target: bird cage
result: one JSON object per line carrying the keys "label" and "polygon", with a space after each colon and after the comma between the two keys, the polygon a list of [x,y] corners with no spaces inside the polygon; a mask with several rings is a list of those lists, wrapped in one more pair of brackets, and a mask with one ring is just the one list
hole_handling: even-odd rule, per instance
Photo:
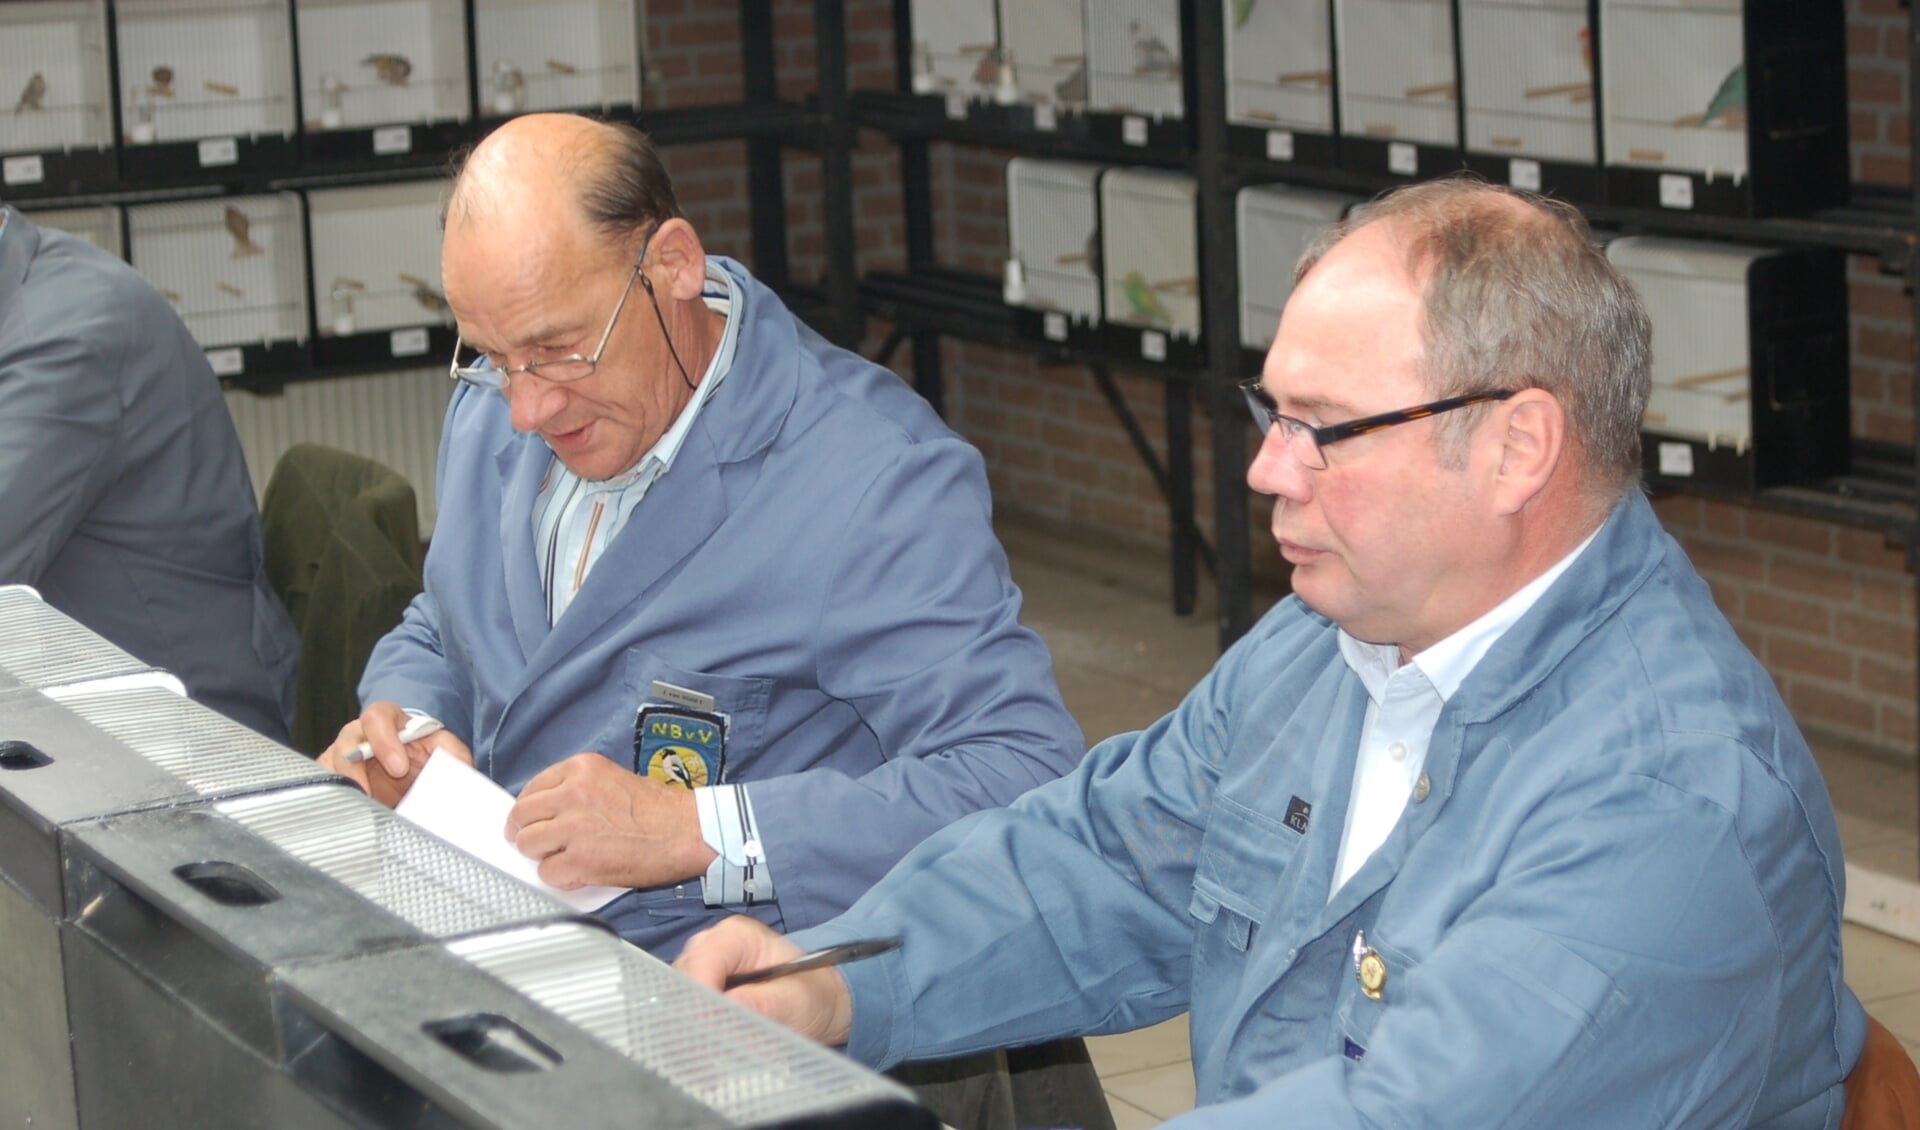
{"label": "bird cage", "polygon": [[1009,245],[1005,300],[1033,317],[1017,319],[1027,336],[1059,342],[1090,335],[1101,319],[1100,240],[1098,185],[1104,167],[1095,164],[1018,156],[1010,160],[1006,168]]}
{"label": "bird cage", "polygon": [[1598,201],[1603,193],[1596,128],[1592,38],[1586,0],[1461,0],[1460,21],[1465,129],[1469,165],[1490,180],[1575,200]]}
{"label": "bird cage", "polygon": [[634,111],[642,102],[641,44],[644,40],[644,16],[639,0],[475,0],[474,29],[481,116],[495,119],[533,111],[584,110],[607,114]]}
{"label": "bird cage", "polygon": [[27,218],[42,231],[53,230],[62,231],[82,239],[118,258],[126,259],[122,209],[114,204],[63,209],[37,210],[27,213]]}
{"label": "bird cage", "polygon": [[1257,369],[1260,359],[1273,342],[1282,311],[1293,289],[1295,267],[1303,254],[1327,227],[1341,219],[1358,200],[1350,196],[1279,185],[1243,188],[1236,196],[1241,345],[1250,353],[1250,368]]}
{"label": "bird cage", "polygon": [[1459,136],[1457,118],[1458,89],[1450,0],[1335,0],[1341,163],[1357,173],[1430,176],[1458,165]]}
{"label": "bird cage", "polygon": [[1649,477],[1756,490],[1846,472],[1850,455],[1848,321],[1843,252],[1831,249],[1778,250],[1650,237],[1623,237],[1608,244],[1607,257],[1640,290],[1653,321],[1652,391],[1643,429],[1643,463]]}
{"label": "bird cage", "polygon": [[296,193],[277,194],[130,206],[127,211],[129,261],[176,310],[220,377],[235,377],[282,373],[305,365],[309,325],[305,241],[301,203]]}
{"label": "bird cage", "polygon": [[1009,68],[1019,100],[1063,112],[1083,112],[1088,96],[1086,27],[1080,0],[999,0],[999,14],[1005,65]]}
{"label": "bird cage", "polygon": [[115,0],[123,175],[132,180],[201,179],[206,169],[228,169],[238,173],[290,168],[295,159],[295,100],[290,22],[286,0]]}
{"label": "bird cage", "polygon": [[1179,0],[1086,0],[1086,29],[1089,72],[1088,109],[1097,135],[1127,144],[1155,149],[1176,148],[1185,145],[1182,25]]}
{"label": "bird cage", "polygon": [[994,0],[909,0],[909,19],[911,39],[911,80],[914,93],[957,96],[963,99],[992,99],[1010,103],[1018,98],[1010,72],[1002,65],[1003,58],[997,28]]}
{"label": "bird cage", "polygon": [[441,231],[438,217],[446,182],[417,182],[311,191],[308,200],[313,256],[312,276],[317,321],[315,355],[322,364],[369,362],[390,359],[406,364],[432,365],[451,357],[454,344],[453,320],[442,293],[440,278]]}
{"label": "bird cage", "polygon": [[1328,0],[1223,0],[1225,11],[1227,106],[1230,148],[1243,156],[1324,166],[1335,163],[1334,71],[1331,20]]}
{"label": "bird cage", "polygon": [[22,3],[0,4],[0,90],[13,99],[11,114],[0,111],[0,194],[17,200],[39,195],[61,195],[109,186],[114,179],[112,101],[105,0],[33,0]]}
{"label": "bird cage", "polygon": [[1199,339],[1202,329],[1194,179],[1188,175],[1149,169],[1115,168],[1100,177],[1101,265],[1105,334],[1110,349],[1151,360],[1183,364],[1205,363]]}
{"label": "bird cage", "polygon": [[459,142],[471,111],[465,5],[462,0],[296,0],[295,13],[299,50],[302,112],[309,160],[325,163],[382,163],[422,156],[433,160]]}
{"label": "bird cage", "polygon": [[1844,203],[1849,190],[1845,20],[1841,6],[1824,3],[1758,3],[1753,0],[1600,0],[1599,9],[1604,155],[1609,203],[1747,216],[1783,215]]}

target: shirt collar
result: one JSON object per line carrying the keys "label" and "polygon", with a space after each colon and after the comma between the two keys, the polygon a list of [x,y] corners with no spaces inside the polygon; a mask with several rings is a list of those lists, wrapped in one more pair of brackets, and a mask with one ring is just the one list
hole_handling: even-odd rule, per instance
{"label": "shirt collar", "polygon": [[[1493,646],[1541,597],[1598,536],[1597,528],[1560,560],[1476,620],[1414,656],[1410,662],[1432,686],[1443,701],[1449,700]],[[1372,644],[1354,638],[1342,629],[1336,637],[1342,656],[1376,702],[1382,698],[1386,682],[1399,667],[1398,644]]]}

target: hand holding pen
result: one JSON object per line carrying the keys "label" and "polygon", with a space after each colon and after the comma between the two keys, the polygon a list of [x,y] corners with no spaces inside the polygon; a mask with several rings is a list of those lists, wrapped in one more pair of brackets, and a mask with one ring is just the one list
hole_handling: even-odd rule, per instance
{"label": "hand holding pen", "polygon": [[734,1000],[810,1038],[829,1045],[845,1044],[851,1031],[852,1003],[846,980],[838,974],[822,975],[819,970],[886,953],[901,945],[897,937],[851,942],[808,954],[757,919],[742,915],[729,918],[692,937],[673,965],[692,980],[717,990],[728,991]]}

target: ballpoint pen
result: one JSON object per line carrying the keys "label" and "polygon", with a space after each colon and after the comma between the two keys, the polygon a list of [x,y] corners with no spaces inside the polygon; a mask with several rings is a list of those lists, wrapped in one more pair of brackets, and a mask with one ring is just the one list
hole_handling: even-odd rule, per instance
{"label": "ballpoint pen", "polygon": [[824,948],[785,962],[728,977],[723,987],[728,990],[810,970],[835,966],[880,955],[899,947],[903,940],[897,936],[851,942]]}
{"label": "ballpoint pen", "polygon": [[[414,716],[398,731],[397,738],[404,745],[428,736],[445,728],[442,723],[430,717],[422,716]],[[345,753],[343,760],[349,763],[356,763],[370,760],[373,756],[370,744],[364,741]]]}

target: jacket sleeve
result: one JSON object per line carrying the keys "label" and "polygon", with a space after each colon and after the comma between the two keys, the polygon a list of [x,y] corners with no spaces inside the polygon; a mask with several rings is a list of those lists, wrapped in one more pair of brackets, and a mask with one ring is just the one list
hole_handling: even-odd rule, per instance
{"label": "jacket sleeve", "polygon": [[1504,877],[1473,904],[1424,962],[1389,985],[1381,1011],[1359,1061],[1332,1054],[1234,1101],[1197,1110],[1167,1125],[1231,1129],[1293,1124],[1338,1130],[1423,1125],[1594,1130],[1646,1125],[1681,1130],[1746,1126],[1782,1113],[1752,1109],[1775,1040],[1784,960],[1760,885],[1729,812],[1659,781],[1628,776],[1582,806],[1547,805],[1529,821],[1502,869]]}
{"label": "jacket sleeve", "polygon": [[928,839],[843,916],[793,938],[806,949],[862,937],[901,935],[905,943],[890,955],[841,967],[855,1000],[849,1054],[874,1066],[1038,1042],[1063,1035],[1131,1030],[1176,1015],[1188,1008],[1193,924],[1188,912],[1195,863],[1219,775],[1218,752],[1230,748],[1227,699],[1253,636],[1243,639],[1174,711],[1145,731],[1113,737],[1093,749],[1073,774],[1024,795],[1009,808],[977,814]]}
{"label": "jacket sleeve", "polygon": [[992,528],[984,473],[977,452],[956,439],[914,443],[870,481],[837,540],[841,553],[815,628],[818,686],[851,706],[878,741],[885,762],[858,777],[822,767],[747,784],[765,854],[778,877],[782,913],[789,930],[816,924],[844,910],[916,843],[963,815],[1007,802],[1074,767],[1084,747],[1080,731],[1062,704],[1046,646],[1017,620],[1021,601]]}
{"label": "jacket sleeve", "polygon": [[0,583],[36,583],[109,485],[115,462],[109,457],[122,416],[122,401],[114,380],[125,358],[103,356],[100,343],[71,328],[57,335],[18,330],[12,321],[0,339],[0,479],[0,579]]}

